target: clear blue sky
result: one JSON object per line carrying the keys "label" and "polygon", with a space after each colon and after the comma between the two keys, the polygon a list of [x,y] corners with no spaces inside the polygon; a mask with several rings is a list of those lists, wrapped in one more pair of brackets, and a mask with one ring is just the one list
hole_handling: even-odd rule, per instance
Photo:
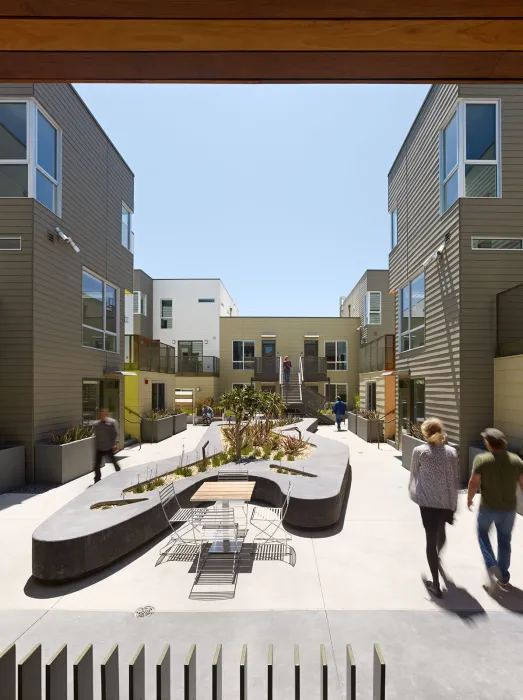
{"label": "clear blue sky", "polygon": [[338,297],[346,295],[367,268],[387,268],[389,248],[389,217],[387,209],[387,173],[429,88],[419,85],[82,85],[76,87],[135,174],[135,264],[153,277],[221,277],[243,315],[338,315]]}

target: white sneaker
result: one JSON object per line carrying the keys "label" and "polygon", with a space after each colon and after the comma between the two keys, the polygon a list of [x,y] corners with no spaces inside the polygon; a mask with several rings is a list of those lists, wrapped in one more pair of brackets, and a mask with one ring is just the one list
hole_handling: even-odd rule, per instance
{"label": "white sneaker", "polygon": [[487,582],[484,587],[487,592],[491,596],[495,594],[498,589],[499,573],[498,567],[494,566],[487,569]]}

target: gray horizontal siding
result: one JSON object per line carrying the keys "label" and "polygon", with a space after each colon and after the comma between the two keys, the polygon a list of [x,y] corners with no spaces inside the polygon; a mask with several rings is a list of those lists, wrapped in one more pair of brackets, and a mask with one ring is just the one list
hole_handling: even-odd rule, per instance
{"label": "gray horizontal siding", "polygon": [[147,295],[147,315],[134,314],[134,330],[135,334],[144,336],[149,338],[153,338],[153,322],[154,306],[155,302],[153,296],[153,280],[143,270],[134,270],[134,291],[140,291]]}

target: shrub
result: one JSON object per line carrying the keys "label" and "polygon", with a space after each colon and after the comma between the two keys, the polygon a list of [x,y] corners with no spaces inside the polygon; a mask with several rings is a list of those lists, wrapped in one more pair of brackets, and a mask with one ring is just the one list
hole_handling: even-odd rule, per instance
{"label": "shrub", "polygon": [[222,462],[221,455],[217,454],[212,457],[212,467],[215,468],[220,466]]}
{"label": "shrub", "polygon": [[135,488],[133,490],[134,493],[144,493],[146,489],[145,488],[144,484],[139,482]]}
{"label": "shrub", "polygon": [[360,411],[360,397],[359,395],[355,395],[353,398],[353,409],[355,413],[359,413]]}
{"label": "shrub", "polygon": [[285,454],[282,450],[278,450],[275,455],[275,459],[281,461],[285,455]]}
{"label": "shrub", "polygon": [[180,466],[173,472],[176,474],[183,477],[188,477],[192,475],[192,471],[190,467],[188,466]]}
{"label": "shrub", "polygon": [[172,414],[170,414],[163,410],[152,410],[141,415],[143,419],[155,421],[167,417]]}
{"label": "shrub", "polygon": [[295,456],[293,454],[289,454],[287,457],[287,461],[295,461]]}
{"label": "shrub", "polygon": [[61,433],[55,432],[51,432],[51,443],[57,445],[62,445],[67,444],[90,437],[94,434],[94,430],[92,426],[80,424],[78,424]]}
{"label": "shrub", "polygon": [[205,462],[203,461],[199,462],[198,462],[196,466],[199,473],[206,472],[207,470],[207,466]]}
{"label": "shrub", "polygon": [[256,448],[252,453],[252,457],[256,459],[260,459],[262,455],[262,451],[260,448]]}
{"label": "shrub", "polygon": [[426,441],[421,430],[421,423],[415,422],[411,422],[409,425],[409,434],[413,437],[420,440],[425,441]]}
{"label": "shrub", "polygon": [[281,435],[281,441],[282,449],[287,456],[291,456],[295,457],[305,452],[309,444],[308,441],[303,440],[301,437],[296,437],[289,435]]}
{"label": "shrub", "polygon": [[359,412],[360,416],[365,419],[370,420],[381,420],[381,416],[377,411],[366,409],[364,409]]}

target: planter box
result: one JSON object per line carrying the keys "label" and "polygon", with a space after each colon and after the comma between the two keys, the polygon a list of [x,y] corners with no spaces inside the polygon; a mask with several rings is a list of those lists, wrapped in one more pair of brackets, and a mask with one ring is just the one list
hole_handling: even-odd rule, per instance
{"label": "planter box", "polygon": [[4,493],[12,490],[25,484],[25,446],[11,446],[9,447],[0,448],[0,493]]}
{"label": "planter box", "polygon": [[347,417],[347,422],[348,430],[356,435],[357,431],[357,414],[356,414],[352,412],[348,412]]}
{"label": "planter box", "polygon": [[415,438],[408,434],[403,431],[402,438],[402,466],[406,469],[410,471],[411,462],[412,456],[413,451],[415,447],[425,444],[425,441]]}
{"label": "planter box", "polygon": [[95,437],[90,437],[63,445],[35,443],[35,480],[37,483],[64,484],[94,470]]}
{"label": "planter box", "polygon": [[142,419],[141,427],[142,435],[142,442],[156,443],[165,440],[173,435],[173,415],[157,420]]}
{"label": "planter box", "polygon": [[186,430],[187,428],[187,421],[188,417],[187,414],[182,413],[174,416],[173,419],[173,432],[175,435]]}
{"label": "planter box", "polygon": [[372,420],[366,419],[360,416],[357,416],[357,435],[359,437],[367,442],[383,442],[383,420]]}

